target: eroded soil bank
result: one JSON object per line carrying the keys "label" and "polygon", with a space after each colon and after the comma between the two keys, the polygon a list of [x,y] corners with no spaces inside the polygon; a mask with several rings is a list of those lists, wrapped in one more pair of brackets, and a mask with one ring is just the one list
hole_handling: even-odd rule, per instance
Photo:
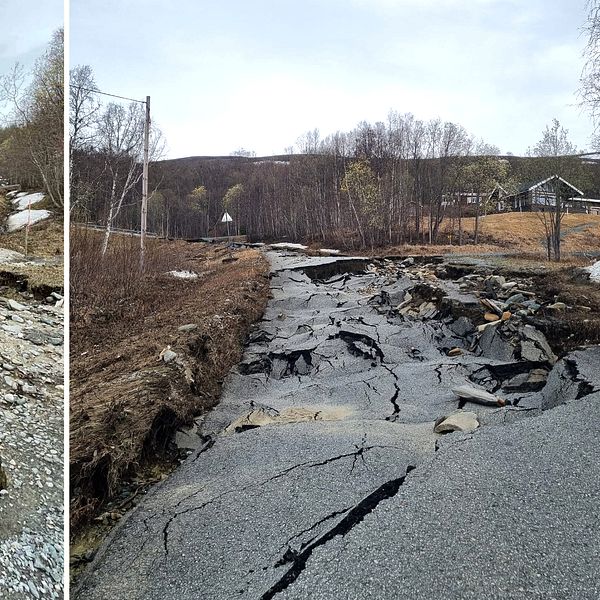
{"label": "eroded soil bank", "polygon": [[595,509],[600,471],[592,449],[600,416],[600,349],[592,344],[559,357],[560,347],[550,345],[540,328],[568,311],[593,312],[590,303],[571,308],[559,299],[542,298],[526,276],[500,277],[484,264],[454,267],[439,259],[377,262],[365,259],[315,258],[271,251],[273,296],[238,366],[228,375],[220,403],[197,424],[201,437],[181,436],[191,449],[189,458],[171,477],[151,491],[103,546],[74,596],[82,599],[225,598],[465,598],[598,597],[600,580]]}

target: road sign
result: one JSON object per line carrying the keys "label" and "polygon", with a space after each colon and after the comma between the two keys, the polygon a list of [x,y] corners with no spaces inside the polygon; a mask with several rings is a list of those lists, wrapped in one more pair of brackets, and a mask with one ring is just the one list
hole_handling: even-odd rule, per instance
{"label": "road sign", "polygon": [[221,220],[222,223],[229,223],[233,221],[232,217],[231,217],[227,211],[226,210]]}

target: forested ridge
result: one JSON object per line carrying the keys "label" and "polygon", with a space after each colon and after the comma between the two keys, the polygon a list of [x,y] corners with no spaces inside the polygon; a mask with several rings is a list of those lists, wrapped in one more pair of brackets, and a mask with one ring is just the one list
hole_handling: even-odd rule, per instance
{"label": "forested ridge", "polygon": [[[499,184],[509,193],[522,184],[559,174],[589,195],[597,194],[600,189],[600,173],[596,162],[575,156],[551,157],[475,156],[467,154],[433,156],[399,156],[380,147],[344,152],[323,148],[318,152],[267,157],[193,157],[154,162],[150,167],[149,230],[168,237],[194,238],[225,233],[220,220],[225,208],[232,215],[234,233],[245,234],[256,240],[281,239],[356,247],[385,244],[441,242],[440,227],[444,219],[452,221],[458,242],[461,217],[474,214],[459,204],[449,204],[443,200],[459,192],[482,193],[480,212],[494,211],[495,205],[487,201],[487,195]],[[130,190],[117,224],[128,229],[139,229],[139,189]],[[79,219],[103,224],[105,217],[105,206],[100,198],[97,203],[91,202]],[[87,158],[88,168],[93,169],[94,163]],[[234,187],[236,194],[227,194]]]}

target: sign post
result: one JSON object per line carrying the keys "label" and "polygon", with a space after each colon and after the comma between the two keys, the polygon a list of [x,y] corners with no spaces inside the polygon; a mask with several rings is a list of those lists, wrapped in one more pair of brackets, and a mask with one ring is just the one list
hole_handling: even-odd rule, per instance
{"label": "sign post", "polygon": [[226,223],[227,225],[227,233],[228,239],[230,236],[230,224],[233,220],[232,218],[226,210],[221,220],[222,223]]}

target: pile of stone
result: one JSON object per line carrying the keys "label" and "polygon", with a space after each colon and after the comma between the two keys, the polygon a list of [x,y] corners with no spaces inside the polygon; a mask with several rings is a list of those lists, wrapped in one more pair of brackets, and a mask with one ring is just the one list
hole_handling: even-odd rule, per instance
{"label": "pile of stone", "polygon": [[420,264],[412,257],[408,257],[399,261],[388,259],[383,259],[375,263],[371,263],[366,269],[366,273],[371,273],[386,278],[385,283],[388,285],[394,283],[400,277],[405,277],[416,282],[434,282],[438,279],[437,274],[440,265],[428,262]]}
{"label": "pile of stone", "polygon": [[446,294],[446,292],[440,288],[430,284],[424,283],[420,283],[407,290],[404,295],[403,301],[395,307],[395,311],[399,314],[405,317],[426,320],[433,319],[439,316],[441,305]]}
{"label": "pile of stone", "polygon": [[[508,311],[521,317],[534,315],[541,311],[555,313],[566,310],[568,307],[565,303],[556,301],[548,303],[543,303],[536,298],[535,292],[531,291],[531,282],[522,278],[508,280],[502,275],[490,275],[486,276],[476,273],[463,276],[456,281],[461,291],[472,292],[490,301],[492,305],[488,306],[491,314]],[[577,307],[585,309],[587,307]]]}

